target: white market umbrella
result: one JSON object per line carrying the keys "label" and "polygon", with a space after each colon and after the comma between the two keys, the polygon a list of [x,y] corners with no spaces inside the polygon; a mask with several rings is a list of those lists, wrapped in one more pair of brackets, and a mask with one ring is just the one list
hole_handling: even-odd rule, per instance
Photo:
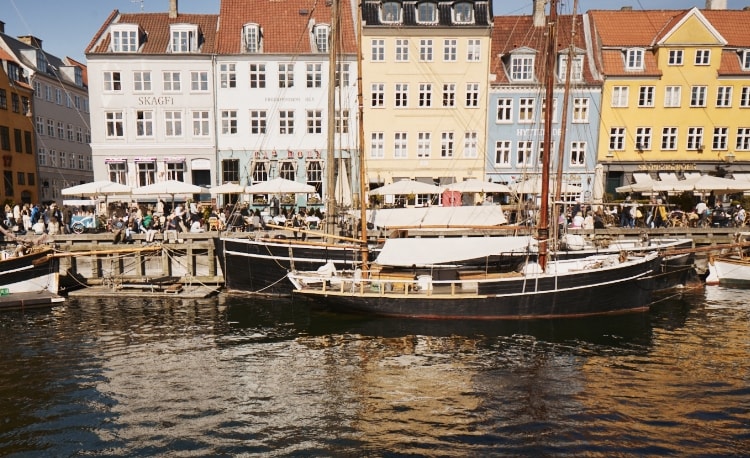
{"label": "white market umbrella", "polygon": [[[516,194],[541,194],[541,178],[532,178],[525,181],[515,183],[509,187]],[[562,185],[562,194],[580,194],[583,190],[581,186],[576,185],[564,182]],[[550,183],[550,190],[554,190],[555,183],[554,181]]]}
{"label": "white market umbrella", "polygon": [[240,184],[231,182],[228,182],[223,184],[211,187],[209,191],[211,195],[230,194],[240,194],[245,193],[246,186]]}
{"label": "white market umbrella", "polygon": [[750,183],[743,183],[737,180],[707,175],[706,174],[681,181],[690,186],[690,190],[701,192],[708,192],[712,191],[716,193],[723,193],[738,192],[750,190]]}
{"label": "white market umbrella", "polygon": [[132,195],[169,195],[196,194],[204,192],[204,188],[196,185],[175,180],[167,180],[136,188],[132,190]]}
{"label": "white market umbrella", "polygon": [[433,185],[413,180],[402,180],[369,191],[369,195],[387,195],[430,194],[439,194],[443,192],[443,188]]}
{"label": "white market umbrella", "polygon": [[81,184],[62,189],[61,194],[65,196],[85,196],[89,197],[100,196],[104,196],[118,194],[130,194],[132,189],[131,187],[123,184],[104,180]]}
{"label": "white market umbrella", "polygon": [[443,186],[446,190],[464,192],[483,193],[508,193],[512,190],[507,186],[501,183],[487,182],[476,179],[467,180]]}
{"label": "white market umbrella", "polygon": [[256,183],[245,188],[245,193],[252,194],[285,194],[300,193],[305,194],[316,193],[316,187],[303,183],[278,177],[271,180]]}
{"label": "white market umbrella", "polygon": [[199,186],[175,180],[167,180],[140,187],[133,189],[132,194],[134,195],[163,196],[167,195],[171,196],[172,204],[174,208],[175,196],[178,195],[184,195],[204,193],[205,189]]}

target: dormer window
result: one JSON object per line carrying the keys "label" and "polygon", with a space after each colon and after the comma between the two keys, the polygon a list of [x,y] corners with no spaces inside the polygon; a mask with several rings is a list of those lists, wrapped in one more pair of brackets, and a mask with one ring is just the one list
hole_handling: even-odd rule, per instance
{"label": "dormer window", "polygon": [[533,81],[534,57],[533,55],[515,55],[511,57],[510,64],[510,76],[512,81],[516,82]]}
{"label": "dormer window", "polygon": [[140,45],[139,40],[138,26],[135,24],[120,24],[122,25],[113,26],[110,33],[111,43],[110,48],[111,52],[122,53],[133,53],[138,51]]}
{"label": "dormer window", "polygon": [[81,87],[83,87],[83,73],[81,68],[77,66],[75,67],[74,68],[74,74],[75,82],[76,86]]}
{"label": "dormer window", "polygon": [[437,4],[428,2],[423,2],[418,5],[417,10],[417,22],[423,24],[432,24],[437,23],[438,18],[437,15]]}
{"label": "dormer window", "polygon": [[644,50],[642,49],[632,48],[625,51],[625,64],[627,70],[644,70]]}
{"label": "dormer window", "polygon": [[402,13],[401,6],[400,2],[386,2],[382,4],[381,13],[381,22],[386,23],[400,23],[402,19],[401,18]]}
{"label": "dormer window", "polygon": [[329,49],[330,26],[326,24],[316,24],[313,29],[314,40],[315,50],[321,53],[327,53]]}
{"label": "dormer window", "polygon": [[260,26],[257,24],[246,24],[243,28],[243,44],[245,52],[250,53],[256,53],[260,52],[261,48],[261,35]]}
{"label": "dormer window", "polygon": [[189,53],[198,51],[198,29],[197,25],[189,24],[174,24],[170,26],[170,34],[171,38],[170,45],[170,52],[175,53]]}
{"label": "dormer window", "polygon": [[41,50],[37,50],[36,53],[36,64],[37,68],[40,73],[47,73],[47,60],[45,55],[44,54]]}
{"label": "dormer window", "polygon": [[744,50],[740,52],[741,62],[741,68],[746,71],[750,70],[750,50]]}
{"label": "dormer window", "polygon": [[[575,82],[582,81],[583,77],[583,55],[578,55],[573,57],[573,66],[571,69],[570,80]],[[568,55],[560,55],[558,67],[558,78],[564,81],[567,77]]]}
{"label": "dormer window", "polygon": [[471,3],[456,3],[453,8],[453,22],[456,23],[468,24],[474,22],[473,7]]}

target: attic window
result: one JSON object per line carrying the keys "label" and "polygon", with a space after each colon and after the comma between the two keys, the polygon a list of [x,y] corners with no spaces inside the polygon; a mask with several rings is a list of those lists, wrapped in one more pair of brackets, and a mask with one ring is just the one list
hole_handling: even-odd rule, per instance
{"label": "attic window", "polygon": [[741,66],[742,70],[746,70],[744,71],[750,70],[750,50],[744,50],[740,52],[741,62]]}
{"label": "attic window", "polygon": [[418,5],[417,10],[417,22],[424,24],[430,24],[437,23],[437,6],[435,3],[427,2],[423,2]]}
{"label": "attic window", "polygon": [[243,44],[245,52],[250,53],[256,53],[260,52],[261,46],[261,35],[260,26],[257,24],[245,24],[243,27]]}
{"label": "attic window", "polygon": [[473,7],[471,3],[464,2],[462,3],[456,3],[453,8],[453,21],[456,23],[469,24],[474,22]]}
{"label": "attic window", "polygon": [[524,81],[533,81],[534,56],[530,55],[517,55],[511,57],[510,67],[510,72],[511,80],[515,82]]}
{"label": "attic window", "polygon": [[131,53],[135,52],[139,49],[138,30],[138,26],[134,24],[122,24],[124,25],[113,26],[110,33],[111,39],[111,43],[110,48],[111,52],[122,53]]}
{"label": "attic window", "polygon": [[329,44],[330,26],[326,24],[318,24],[314,26],[313,31],[315,48],[318,52],[323,53],[327,53],[329,49]]}
{"label": "attic window", "polygon": [[[571,69],[571,75],[570,77],[571,81],[582,81],[583,77],[583,55],[573,56],[573,66]],[[564,81],[567,77],[567,68],[568,60],[569,56],[565,54],[559,56],[558,73],[558,78]]]}
{"label": "attic window", "polygon": [[381,22],[386,23],[401,23],[401,4],[397,2],[384,2],[381,8]]}
{"label": "attic window", "polygon": [[175,53],[183,53],[198,52],[198,29],[197,25],[189,24],[174,24],[170,26],[170,34],[171,38],[170,47],[170,52]]}
{"label": "attic window", "polygon": [[627,70],[644,70],[644,49],[632,48],[625,51],[625,64]]}
{"label": "attic window", "polygon": [[45,55],[41,50],[37,50],[36,53],[36,61],[37,68],[40,73],[47,73],[47,60]]}

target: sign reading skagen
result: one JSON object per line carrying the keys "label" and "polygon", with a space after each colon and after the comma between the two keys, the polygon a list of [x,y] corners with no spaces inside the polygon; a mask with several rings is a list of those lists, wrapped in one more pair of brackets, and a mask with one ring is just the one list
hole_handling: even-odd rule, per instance
{"label": "sign reading skagen", "polygon": [[174,97],[166,96],[142,96],[138,98],[138,104],[141,105],[151,106],[162,105],[174,105]]}
{"label": "sign reading skagen", "polygon": [[644,164],[638,164],[637,167],[638,170],[649,171],[678,171],[693,170],[697,170],[697,167],[695,163],[648,163]]}

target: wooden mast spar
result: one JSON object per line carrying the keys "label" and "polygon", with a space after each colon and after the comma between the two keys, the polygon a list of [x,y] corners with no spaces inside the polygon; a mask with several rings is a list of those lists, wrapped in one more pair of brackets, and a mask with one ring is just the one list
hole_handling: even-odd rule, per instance
{"label": "wooden mast spar", "polygon": [[549,191],[551,142],[553,115],[553,102],[556,56],[557,14],[557,0],[550,0],[550,11],[547,26],[547,46],[545,68],[545,99],[546,107],[544,115],[545,126],[544,131],[542,158],[541,193],[541,198],[537,231],[538,243],[538,262],[542,269],[546,269],[548,253],[549,227]]}

